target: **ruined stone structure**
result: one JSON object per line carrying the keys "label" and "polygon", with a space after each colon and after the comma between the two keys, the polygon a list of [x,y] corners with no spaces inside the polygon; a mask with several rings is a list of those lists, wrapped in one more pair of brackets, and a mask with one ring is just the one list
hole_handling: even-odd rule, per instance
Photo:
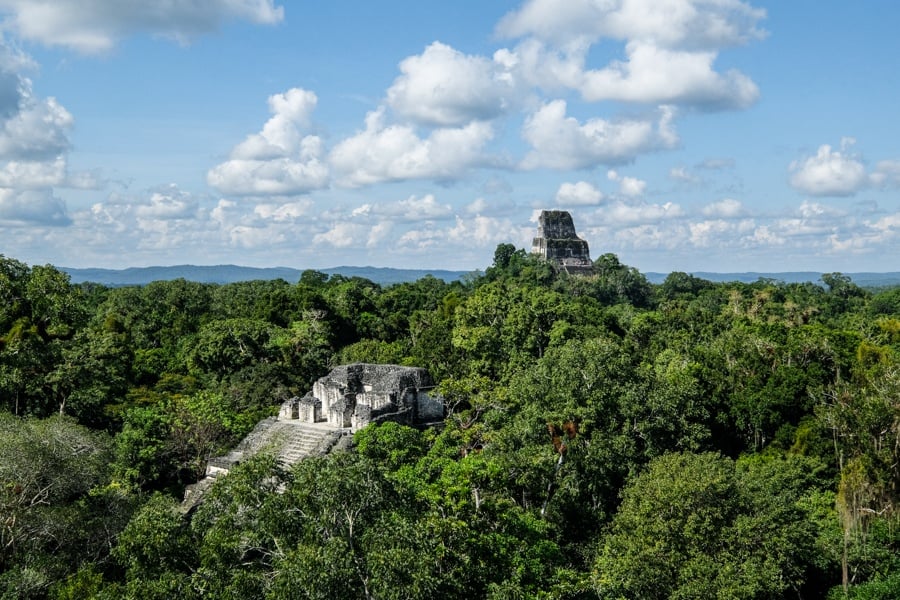
{"label": "ruined stone structure", "polygon": [[327,423],[336,428],[348,428],[355,431],[373,421],[389,419],[411,425],[441,420],[443,416],[443,402],[430,394],[435,385],[426,369],[393,365],[369,364],[359,363],[337,367],[324,377],[315,382],[312,391],[302,398],[293,398],[282,405],[279,415],[280,420],[294,420],[307,423]]}
{"label": "ruined stone structure", "polygon": [[330,452],[333,448],[349,441],[349,437],[343,435],[344,431],[330,426],[326,423],[311,424],[278,420],[274,416],[261,420],[252,431],[233,449],[225,455],[208,459],[205,477],[187,487],[181,507],[184,512],[190,511],[202,501],[205,494],[214,483],[218,477],[226,475],[234,466],[261,452],[271,453],[284,465],[289,466],[308,456],[322,455]]}
{"label": "ruined stone structure", "polygon": [[537,237],[533,238],[532,253],[540,256],[545,260],[552,263],[558,268],[570,274],[577,275],[588,275],[593,274],[593,264],[590,258],[588,243],[577,236],[572,218],[568,211],[544,210],[539,216]]}
{"label": "ruined stone structure", "polygon": [[376,421],[392,420],[409,425],[425,425],[443,420],[444,408],[442,399],[433,393],[434,385],[430,375],[425,369],[395,365],[367,364],[360,363],[336,367],[327,375],[316,381],[311,392],[302,398],[293,398],[282,404],[277,418],[271,417],[260,422],[248,436],[229,453],[209,460],[205,478],[187,488],[181,510],[189,511],[198,504],[217,477],[227,474],[234,465],[260,452],[272,452],[284,465],[289,466],[308,456],[328,453],[332,448],[350,443],[348,434]]}

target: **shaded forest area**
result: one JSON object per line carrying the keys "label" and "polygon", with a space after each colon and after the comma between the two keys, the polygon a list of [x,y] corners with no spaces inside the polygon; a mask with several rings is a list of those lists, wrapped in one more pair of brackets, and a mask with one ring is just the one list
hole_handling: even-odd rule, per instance
{"label": "shaded forest area", "polygon": [[[5,598],[817,598],[900,598],[900,289],[864,290],[839,273],[822,276],[822,284],[716,283],[675,272],[657,286],[610,254],[598,258],[591,278],[570,278],[505,243],[484,273],[450,285],[434,277],[383,287],[364,279],[305,271],[296,284],[281,280],[212,285],[180,280],[114,289],[92,284],[73,285],[60,270],[0,257],[0,597]],[[245,462],[219,481],[194,513],[179,510],[184,487],[203,474],[206,460],[229,449],[285,399],[304,392],[333,365],[357,361],[418,365],[431,371],[448,405],[444,427],[421,431],[390,423],[366,427],[355,435],[353,450],[305,460],[288,471],[265,454]]]}

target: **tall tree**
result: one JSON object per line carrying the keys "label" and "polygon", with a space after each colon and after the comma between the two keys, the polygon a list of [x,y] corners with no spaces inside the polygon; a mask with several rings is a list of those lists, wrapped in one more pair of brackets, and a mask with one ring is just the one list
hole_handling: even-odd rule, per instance
{"label": "tall tree", "polygon": [[747,470],[737,470],[732,460],[713,454],[678,453],[657,458],[623,490],[623,502],[614,518],[610,535],[603,541],[595,565],[595,587],[601,598],[637,597],[644,598],[745,598],[778,597],[789,590],[799,592],[803,586],[814,542],[813,530],[807,514],[798,505],[810,483],[806,465],[758,462],[747,465]]}

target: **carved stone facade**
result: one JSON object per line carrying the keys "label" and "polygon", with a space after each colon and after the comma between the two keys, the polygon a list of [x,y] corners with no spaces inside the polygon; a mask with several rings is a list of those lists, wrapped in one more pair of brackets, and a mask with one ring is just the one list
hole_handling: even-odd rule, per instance
{"label": "carved stone facade", "polygon": [[292,398],[282,405],[278,420],[296,420],[307,423],[326,423],[337,428],[348,428],[353,432],[373,421],[392,420],[407,424],[427,423],[442,420],[444,408],[442,401],[431,393],[435,386],[429,374],[425,369],[392,365],[356,363],[337,367],[328,374],[315,382],[312,391],[302,398]]}
{"label": "carved stone facade", "polygon": [[579,275],[593,275],[593,264],[590,258],[588,243],[577,236],[572,218],[568,211],[545,210],[539,215],[537,237],[533,238],[532,253],[540,256],[545,260],[552,263],[558,268],[570,274]]}
{"label": "carved stone facade", "polygon": [[444,419],[444,405],[442,399],[435,394],[433,380],[426,369],[393,365],[356,363],[337,367],[314,383],[312,391],[302,398],[295,397],[282,404],[277,418],[271,417],[260,421],[251,433],[229,453],[209,460],[205,478],[187,487],[181,509],[186,512],[195,508],[217,477],[227,474],[235,465],[262,451],[272,452],[284,465],[289,466],[308,456],[324,454],[351,438],[348,434],[372,422],[390,420],[409,425],[428,425]]}

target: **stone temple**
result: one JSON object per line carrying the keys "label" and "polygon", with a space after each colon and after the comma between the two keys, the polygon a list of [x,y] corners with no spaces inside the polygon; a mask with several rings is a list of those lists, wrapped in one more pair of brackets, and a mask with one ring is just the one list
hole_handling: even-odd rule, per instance
{"label": "stone temple", "polygon": [[330,373],[315,382],[311,391],[302,398],[293,398],[282,405],[278,418],[283,421],[296,420],[306,423],[326,423],[336,428],[349,428],[353,432],[373,421],[394,420],[409,425],[439,421],[443,418],[443,402],[432,394],[435,385],[426,369],[394,365],[355,363],[334,368]]}
{"label": "stone temple", "polygon": [[532,253],[538,255],[558,268],[572,275],[593,275],[593,264],[590,257],[588,243],[577,236],[572,218],[568,211],[548,210],[543,210],[539,216],[537,237],[533,238]]}
{"label": "stone temple", "polygon": [[308,456],[322,455],[349,443],[349,434],[373,422],[394,421],[413,426],[426,426],[440,422],[444,417],[444,405],[427,370],[420,368],[386,364],[354,363],[337,367],[314,383],[312,390],[302,398],[294,397],[282,404],[278,416],[264,419],[227,455],[209,458],[205,477],[186,489],[182,510],[188,512],[198,504],[217,478],[228,473],[235,465],[260,452],[271,452],[284,466],[289,466]]}

